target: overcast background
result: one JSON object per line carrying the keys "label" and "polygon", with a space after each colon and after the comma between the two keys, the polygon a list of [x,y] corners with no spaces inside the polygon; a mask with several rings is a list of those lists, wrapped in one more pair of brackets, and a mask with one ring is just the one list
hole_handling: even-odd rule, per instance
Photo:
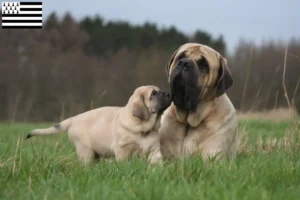
{"label": "overcast background", "polygon": [[300,36],[300,0],[253,0],[249,1],[235,0],[228,0],[224,1],[216,0],[205,1],[197,0],[187,0],[183,1],[169,0],[73,0],[43,0],[43,12],[45,17],[54,11],[60,16],[69,10],[76,20],[88,15],[93,16],[97,14],[109,20],[114,19],[125,20],[135,24],[140,24],[146,21],[155,22],[161,27],[174,25],[179,29],[187,33],[191,33],[197,29],[201,29],[207,31],[216,37],[220,34],[223,34],[229,49],[231,52],[241,37],[258,43],[264,40],[273,39],[277,39],[286,40],[291,38]]}
{"label": "overcast background", "polygon": [[[169,92],[170,88],[166,76],[166,67],[170,57],[178,46],[185,42],[190,41],[202,42],[214,48],[226,57],[234,82],[233,86],[227,93],[237,110],[245,112],[250,111],[260,111],[288,106],[282,85],[283,73],[286,77],[285,82],[289,97],[300,113],[300,38],[300,0],[288,0],[284,1],[272,0],[231,1],[213,0],[202,1],[198,0],[146,0],[43,0],[43,7],[44,23],[51,12],[55,12],[60,17],[64,18],[59,23],[55,15],[45,23],[43,30],[36,31],[26,30],[0,30],[0,51],[1,55],[0,64],[0,121],[56,121],[85,111],[92,108],[110,105],[115,106],[125,105],[133,90],[140,85],[156,85]],[[148,21],[162,27],[170,28],[166,31],[157,31],[155,27],[143,25],[139,28],[121,23],[102,24],[102,20],[79,20],[84,17],[100,15],[106,20],[121,20],[135,24],[143,24]],[[285,57],[286,44],[282,40],[289,41],[288,52]],[[264,45],[253,45],[250,41],[257,43],[265,41]],[[224,37],[225,42],[217,39],[221,33]],[[286,57],[286,73],[282,72]],[[215,38],[206,35],[203,31],[212,34]],[[169,26],[175,26],[178,30],[172,30]],[[245,38],[246,42],[239,42],[240,38]],[[74,24],[74,19],[82,22]],[[65,14],[69,12],[73,18]]]}

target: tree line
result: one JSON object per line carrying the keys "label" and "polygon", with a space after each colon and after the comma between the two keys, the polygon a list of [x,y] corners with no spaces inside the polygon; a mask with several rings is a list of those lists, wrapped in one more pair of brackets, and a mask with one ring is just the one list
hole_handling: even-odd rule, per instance
{"label": "tree line", "polygon": [[[85,18],[77,22],[68,12],[61,20],[53,13],[44,21],[44,28],[40,30],[16,30],[0,29],[0,104],[2,108],[0,112],[0,120],[31,121],[53,121],[80,113],[86,110],[102,106],[121,106],[125,104],[136,86],[150,84],[156,85],[165,90],[169,90],[166,74],[166,65],[172,53],[178,46],[187,42],[196,42],[208,45],[217,50],[227,58],[234,80],[234,86],[227,92],[237,109],[246,110],[268,109],[273,108],[276,100],[276,106],[286,106],[282,88],[282,69],[284,58],[285,44],[281,42],[268,41],[259,46],[246,41],[240,42],[233,55],[228,55],[225,42],[222,35],[216,38],[201,29],[190,35],[180,32],[176,27],[158,28],[156,24],[147,22],[141,25],[133,25],[125,21],[108,21],[99,16]],[[295,105],[300,106],[300,95],[297,89],[300,73],[300,41],[296,39],[290,39],[287,62],[286,86]]]}

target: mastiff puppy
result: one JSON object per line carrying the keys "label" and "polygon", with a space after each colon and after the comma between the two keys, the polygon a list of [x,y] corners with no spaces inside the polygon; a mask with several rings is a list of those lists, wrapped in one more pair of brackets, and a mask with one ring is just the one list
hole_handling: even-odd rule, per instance
{"label": "mastiff puppy", "polygon": [[70,140],[75,146],[79,160],[85,163],[89,163],[97,158],[109,156],[115,156],[117,160],[123,160],[134,154],[141,156],[148,156],[150,163],[159,162],[161,158],[159,143],[159,135],[158,130],[160,126],[160,121],[162,113],[171,104],[171,99],[168,93],[160,91],[160,89],[154,86],[143,86],[136,89],[125,107],[104,107],[92,110],[67,119],[52,127],[44,129],[37,129],[33,130],[28,134],[27,138],[37,135],[49,135],[63,132],[67,132]]}
{"label": "mastiff puppy", "polygon": [[161,139],[160,138],[161,152],[165,158],[179,157],[195,154],[201,154],[203,158],[213,157],[217,155],[227,156],[232,158],[236,155],[237,149],[237,121],[234,107],[225,92],[232,86],[233,82],[230,70],[228,68],[226,59],[216,51],[205,45],[194,43],[186,43],[178,48],[171,57],[167,67],[168,80],[171,87],[171,97],[173,102],[169,108],[163,113],[160,131]]}

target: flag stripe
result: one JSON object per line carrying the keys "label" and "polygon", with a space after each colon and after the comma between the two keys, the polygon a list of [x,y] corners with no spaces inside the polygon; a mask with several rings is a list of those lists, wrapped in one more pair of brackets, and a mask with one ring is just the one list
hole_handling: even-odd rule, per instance
{"label": "flag stripe", "polygon": [[42,2],[20,2],[20,5],[42,5]]}
{"label": "flag stripe", "polygon": [[2,23],[42,23],[42,20],[2,20]]}
{"label": "flag stripe", "polygon": [[2,17],[2,20],[42,20],[42,17],[23,17],[16,16],[12,17]]}
{"label": "flag stripe", "polygon": [[42,14],[42,11],[21,11],[18,13],[23,14]]}
{"label": "flag stripe", "polygon": [[23,5],[18,8],[42,8],[42,5]]}
{"label": "flag stripe", "polygon": [[42,26],[42,23],[2,23],[2,26]]}
{"label": "flag stripe", "polygon": [[2,17],[42,17],[42,14],[2,14]]}
{"label": "flag stripe", "polygon": [[20,11],[42,11],[42,8],[20,8]]}
{"label": "flag stripe", "polygon": [[43,27],[41,26],[3,26],[2,24],[2,28],[5,29],[40,29]]}

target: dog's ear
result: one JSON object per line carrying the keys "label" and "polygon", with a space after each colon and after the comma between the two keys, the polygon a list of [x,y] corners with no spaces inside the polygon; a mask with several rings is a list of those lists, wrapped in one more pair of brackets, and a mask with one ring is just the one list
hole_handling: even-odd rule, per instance
{"label": "dog's ear", "polygon": [[143,95],[139,95],[133,102],[132,107],[132,115],[143,120],[149,120],[150,116],[150,114],[147,107],[146,106],[144,101],[144,97]]}
{"label": "dog's ear", "polygon": [[175,51],[169,61],[167,65],[166,71],[167,75],[167,77],[169,77],[169,73],[170,67],[172,63],[173,62],[176,55],[179,49],[175,50]]}
{"label": "dog's ear", "polygon": [[227,65],[227,60],[221,56],[220,59],[220,66],[218,72],[218,76],[216,88],[216,97],[218,97],[222,95],[233,85],[233,81],[231,73]]}

